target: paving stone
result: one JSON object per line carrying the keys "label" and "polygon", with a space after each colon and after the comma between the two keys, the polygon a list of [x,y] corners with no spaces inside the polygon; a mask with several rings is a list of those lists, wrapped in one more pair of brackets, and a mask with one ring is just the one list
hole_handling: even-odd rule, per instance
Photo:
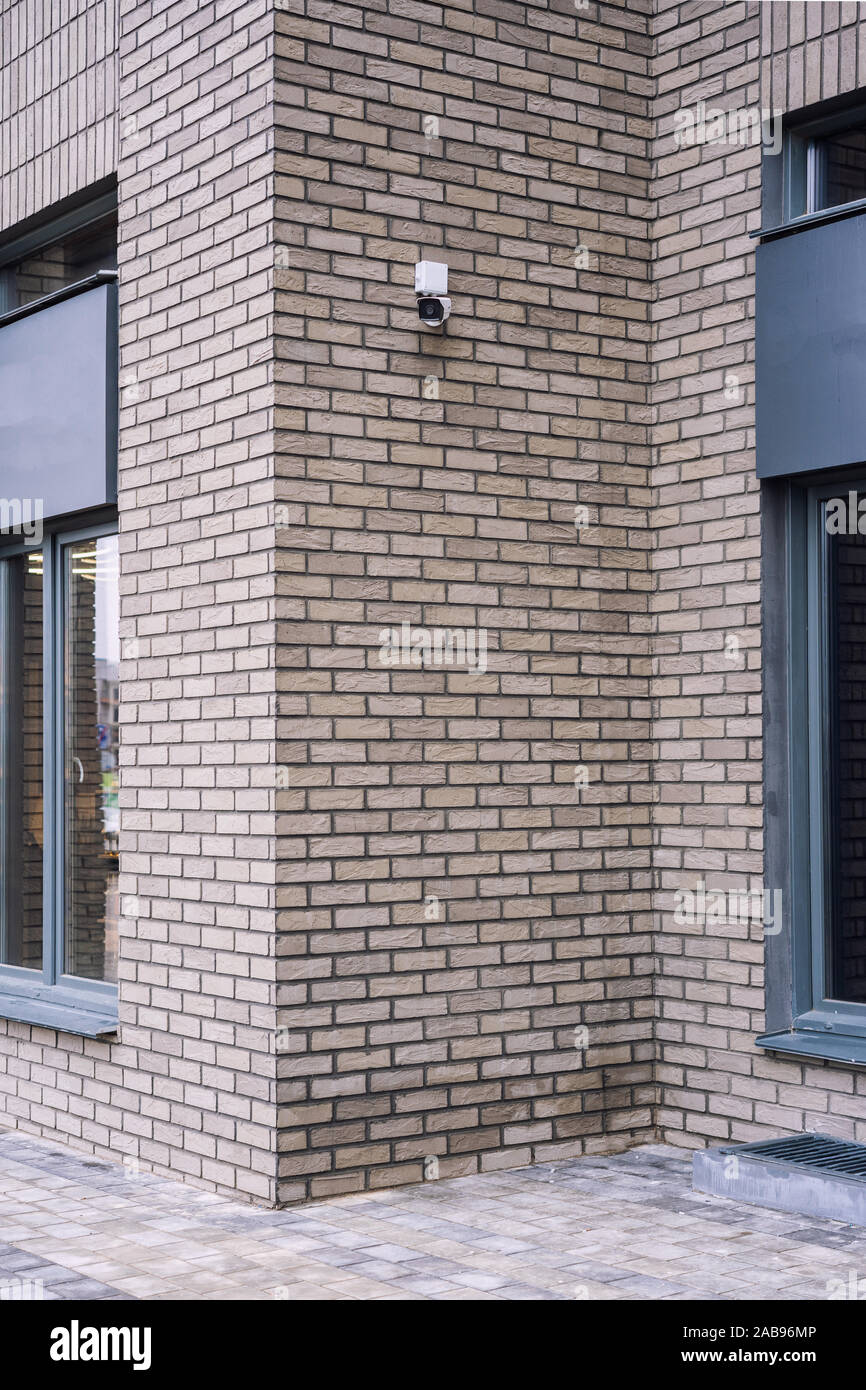
{"label": "paving stone", "polygon": [[[723,1199],[691,1200],[689,1164],[636,1150],[609,1158],[575,1159],[542,1170],[527,1168],[401,1188],[378,1197],[338,1197],[295,1212],[251,1212],[230,1199],[196,1192],[167,1180],[127,1184],[118,1192],[105,1165],[88,1163],[72,1153],[63,1161],[54,1147],[6,1134],[0,1143],[0,1280],[41,1281],[45,1300],[213,1299],[440,1300],[571,1301],[585,1299],[792,1299],[827,1297],[828,1281],[866,1270],[866,1232],[831,1222],[801,1220]],[[61,1196],[41,1178],[47,1164],[68,1169]]]}
{"label": "paving stone", "polygon": [[687,1292],[683,1285],[670,1283],[650,1276],[640,1275],[631,1275],[617,1281],[617,1290],[633,1294],[649,1299],[664,1298],[674,1294]]}

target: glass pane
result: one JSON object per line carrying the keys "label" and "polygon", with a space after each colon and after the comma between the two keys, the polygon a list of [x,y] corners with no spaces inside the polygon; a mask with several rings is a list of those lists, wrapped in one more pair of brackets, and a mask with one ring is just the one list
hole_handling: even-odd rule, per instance
{"label": "glass pane", "polygon": [[34,252],[14,267],[16,300],[18,306],[25,305],[85,278],[101,270],[117,270],[117,233],[116,214],[112,213],[69,235],[63,240]]}
{"label": "glass pane", "polygon": [[846,130],[827,138],[823,143],[824,153],[825,181],[824,199],[820,206],[833,207],[866,197],[866,128]]}
{"label": "glass pane", "polygon": [[789,138],[787,216],[791,218],[798,217],[809,211],[807,196],[807,141],[792,134]]}
{"label": "glass pane", "polygon": [[117,536],[72,543],[64,548],[65,638],[65,972],[91,980],[117,980],[118,897],[118,716],[119,617]]}
{"label": "glass pane", "polygon": [[0,674],[0,700],[5,720],[5,747],[3,751],[3,842],[2,849],[3,919],[4,923],[2,963],[37,970],[42,968],[43,866],[43,567],[41,550],[6,560],[8,607]]}
{"label": "glass pane", "polygon": [[826,841],[832,998],[854,1002],[866,1002],[866,537],[853,533],[827,535],[827,664],[826,793],[829,824]]}

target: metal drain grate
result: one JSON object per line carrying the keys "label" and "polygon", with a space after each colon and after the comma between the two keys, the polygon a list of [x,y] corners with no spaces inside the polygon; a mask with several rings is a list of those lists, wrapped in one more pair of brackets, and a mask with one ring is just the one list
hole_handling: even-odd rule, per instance
{"label": "metal drain grate", "polygon": [[821,1134],[808,1133],[789,1138],[772,1139],[697,1151],[693,1158],[693,1188],[698,1191],[747,1203],[841,1222],[866,1228],[866,1145]]}
{"label": "metal drain grate", "polygon": [[817,1134],[804,1134],[786,1139],[775,1139],[723,1148],[722,1153],[766,1160],[829,1172],[841,1176],[866,1180],[866,1145]]}

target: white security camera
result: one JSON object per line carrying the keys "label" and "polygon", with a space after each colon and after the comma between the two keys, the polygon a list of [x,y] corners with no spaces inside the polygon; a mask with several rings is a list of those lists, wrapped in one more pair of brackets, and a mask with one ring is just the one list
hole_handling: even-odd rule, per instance
{"label": "white security camera", "polygon": [[422,324],[428,327],[441,326],[449,316],[451,311],[451,300],[447,297],[448,281],[448,264],[429,261],[422,261],[415,265],[415,289],[418,313]]}

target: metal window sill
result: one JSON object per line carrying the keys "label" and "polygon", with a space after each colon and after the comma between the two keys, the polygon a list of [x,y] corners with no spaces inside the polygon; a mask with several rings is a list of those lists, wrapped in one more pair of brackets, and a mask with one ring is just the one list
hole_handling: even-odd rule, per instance
{"label": "metal window sill", "polygon": [[766,1034],[756,1038],[756,1045],[768,1051],[806,1059],[818,1059],[862,1066],[866,1066],[866,1038],[843,1034],[821,1033],[801,1030]]}
{"label": "metal window sill", "polygon": [[0,327],[12,323],[92,289],[102,284],[118,282],[118,272],[109,270],[100,270],[83,279],[64,286],[37,299],[11,309],[0,315]]}
{"label": "metal window sill", "polygon": [[851,202],[804,214],[769,227],[761,227],[749,233],[750,239],[770,240],[806,229],[818,227],[845,218],[862,214],[866,209],[866,199],[859,199]]}
{"label": "metal window sill", "polygon": [[75,1035],[94,1038],[104,1038],[116,1034],[118,1029],[117,1012],[104,1007],[99,1010],[24,996],[13,992],[0,990],[0,1019],[36,1025]]}

